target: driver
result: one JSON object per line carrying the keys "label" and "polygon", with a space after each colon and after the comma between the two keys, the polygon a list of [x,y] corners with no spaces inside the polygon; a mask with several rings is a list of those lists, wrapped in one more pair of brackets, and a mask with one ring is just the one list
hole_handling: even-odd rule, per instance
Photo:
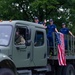
{"label": "driver", "polygon": [[25,44],[25,40],[22,35],[19,34],[19,31],[16,31],[15,39],[15,43],[18,44]]}

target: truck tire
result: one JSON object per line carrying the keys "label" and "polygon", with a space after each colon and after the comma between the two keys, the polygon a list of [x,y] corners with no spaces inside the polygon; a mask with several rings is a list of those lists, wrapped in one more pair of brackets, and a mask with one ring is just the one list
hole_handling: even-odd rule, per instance
{"label": "truck tire", "polygon": [[11,70],[7,68],[3,68],[1,69],[0,70],[0,75],[15,75],[12,70]]}
{"label": "truck tire", "polygon": [[57,75],[62,75],[63,71],[63,66],[59,66],[56,71],[57,71],[56,74]]}
{"label": "truck tire", "polygon": [[63,68],[63,75],[75,75],[74,69],[75,70],[73,66],[73,65],[70,64],[68,65],[67,66]]}

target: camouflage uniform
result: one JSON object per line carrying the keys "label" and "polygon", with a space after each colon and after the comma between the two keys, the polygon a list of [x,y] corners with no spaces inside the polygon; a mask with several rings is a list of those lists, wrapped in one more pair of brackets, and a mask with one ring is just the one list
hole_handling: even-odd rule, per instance
{"label": "camouflage uniform", "polygon": [[25,40],[21,35],[17,35],[19,36],[16,36],[15,40],[16,44],[25,44]]}

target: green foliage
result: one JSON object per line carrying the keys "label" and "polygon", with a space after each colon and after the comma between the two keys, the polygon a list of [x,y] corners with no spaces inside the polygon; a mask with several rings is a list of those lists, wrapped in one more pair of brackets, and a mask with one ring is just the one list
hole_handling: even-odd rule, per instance
{"label": "green foliage", "polygon": [[75,0],[0,0],[0,19],[7,20],[11,20],[9,19],[16,20],[24,20],[33,21],[34,16],[37,16],[41,22],[42,21],[44,20],[42,19],[48,19],[53,18],[56,25],[57,25],[58,29],[62,28],[61,27],[61,23],[64,22],[66,23],[69,28],[70,28],[73,33],[75,33],[74,28],[75,30]]}
{"label": "green foliage", "polygon": [[6,20],[13,19],[27,20],[29,20],[30,16],[29,18],[30,14],[30,12],[29,14],[30,10],[28,8],[30,2],[27,0],[0,0],[0,19]]}
{"label": "green foliage", "polygon": [[[32,11],[37,12],[37,14],[35,12],[34,15],[44,15],[41,17],[44,18],[50,18],[49,15],[51,16],[51,15],[55,13],[52,11],[56,11],[57,7],[56,6],[60,3],[55,0],[50,0],[52,1],[48,0],[35,0],[35,1],[31,3],[31,7]],[[40,14],[41,13],[43,14]],[[39,18],[40,18],[40,17],[39,16]]]}

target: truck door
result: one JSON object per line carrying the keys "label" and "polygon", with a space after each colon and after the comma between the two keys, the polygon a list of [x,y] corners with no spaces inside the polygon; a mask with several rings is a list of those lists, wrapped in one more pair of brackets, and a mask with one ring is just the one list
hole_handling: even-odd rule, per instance
{"label": "truck door", "polygon": [[[30,59],[30,53],[31,45],[30,43],[27,47],[26,44],[26,40],[30,40],[31,38],[31,36],[27,36],[27,32],[29,31],[29,27],[22,26],[24,27],[20,26],[17,26],[15,30],[15,31],[14,35],[15,33],[14,38],[13,52],[13,59],[17,67],[23,67],[21,68],[26,67],[30,66],[29,65]],[[20,37],[20,38],[17,37],[21,36]],[[17,36],[18,35],[20,36]],[[26,38],[27,37],[29,38]]]}
{"label": "truck door", "polygon": [[47,53],[47,43],[46,39],[47,41],[45,31],[44,29],[36,28],[35,30],[34,43],[34,62],[36,66],[45,66],[47,63],[46,55]]}

